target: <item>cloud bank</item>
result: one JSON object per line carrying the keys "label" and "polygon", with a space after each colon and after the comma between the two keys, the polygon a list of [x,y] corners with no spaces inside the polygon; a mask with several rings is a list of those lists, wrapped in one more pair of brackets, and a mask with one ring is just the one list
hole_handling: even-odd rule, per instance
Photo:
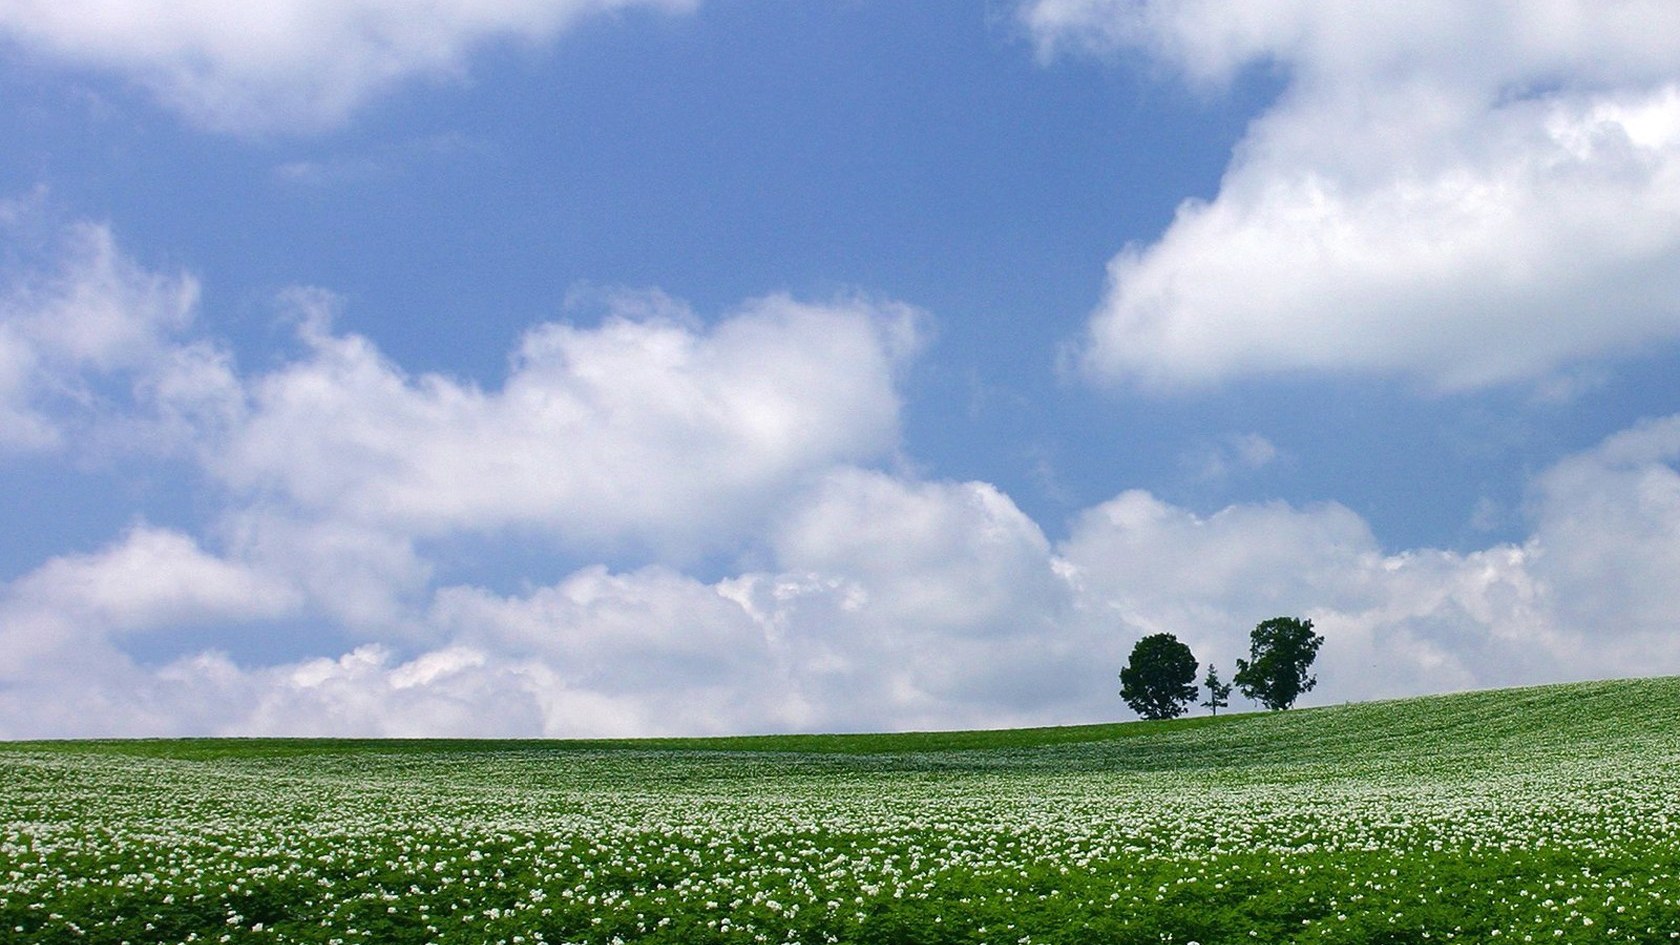
{"label": "cloud bank", "polygon": [[502,388],[490,392],[443,376],[408,377],[363,337],[333,334],[319,294],[304,294],[302,336],[310,354],[249,384],[245,417],[206,453],[205,463],[240,494],[324,517],[418,537],[515,526],[551,532],[578,546],[632,543],[676,553],[730,543],[800,483],[833,463],[873,459],[897,447],[899,406],[894,374],[917,347],[920,315],[905,305],[854,300],[816,306],[777,296],[754,300],[708,329],[680,306],[612,315],[591,330],[554,322],[534,329],[522,339]]}
{"label": "cloud bank", "polygon": [[[320,293],[293,293],[301,347],[292,359],[246,374],[201,327],[191,278],[150,272],[125,256],[101,227],[73,227],[56,264],[16,281],[0,325],[15,379],[4,403],[32,432],[4,445],[19,461],[116,461],[138,449],[213,483],[218,508],[203,527],[139,522],[98,548],[66,550],[0,587],[0,737],[175,734],[596,735],[928,728],[1091,721],[1121,716],[1115,673],[1143,634],[1168,630],[1228,671],[1256,621],[1284,613],[1310,617],[1326,637],[1313,703],[1572,678],[1680,672],[1680,640],[1671,632],[1680,526],[1680,416],[1649,421],[1557,463],[1532,479],[1528,537],[1476,551],[1385,551],[1360,516],[1339,505],[1241,504],[1204,516],[1134,490],[1080,512],[1054,541],[993,484],[923,479],[896,464],[900,383],[926,318],[898,303],[851,299],[816,304],[772,295],[707,321],[658,295],[627,299],[598,326],[540,325],[520,340],[497,389],[401,370],[368,339],[335,330]],[[590,564],[500,589],[442,576],[454,543],[532,534],[557,555],[588,559],[611,547],[642,564]],[[737,563],[703,578],[668,563],[700,552]],[[248,643],[279,634],[301,655],[275,657]],[[51,312],[80,327],[68,336],[43,329]]]}
{"label": "cloud bank", "polygon": [[1217,89],[1253,69],[1273,70],[1284,79],[1279,98],[1249,126],[1212,200],[1187,200],[1158,241],[1126,248],[1109,265],[1107,290],[1080,349],[1082,367],[1095,380],[1160,390],[1206,387],[1242,377],[1358,372],[1407,378],[1426,388],[1449,391],[1553,380],[1581,362],[1680,339],[1680,42],[1680,10],[1660,2],[1585,3],[1574,0],[1510,0],[1467,7],[1442,0],[1377,10],[1299,0],[1166,2],[1118,0],[1037,0],[1020,10],[1043,55],[1141,55],[1203,88]]}
{"label": "cloud bank", "polygon": [[304,131],[335,127],[371,100],[414,78],[458,76],[471,52],[494,41],[543,42],[581,19],[640,7],[679,13],[693,8],[698,0],[436,0],[419,6],[403,0],[267,0],[261,3],[226,3],[215,0],[92,0],[70,4],[46,0],[0,0],[0,35],[22,51],[42,59],[113,72],[141,84],[163,104],[207,128],[237,132]]}

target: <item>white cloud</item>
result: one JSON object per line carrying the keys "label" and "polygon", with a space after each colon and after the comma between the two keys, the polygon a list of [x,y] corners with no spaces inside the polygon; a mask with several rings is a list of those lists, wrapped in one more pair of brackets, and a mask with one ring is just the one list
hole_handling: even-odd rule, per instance
{"label": "white cloud", "polygon": [[1041,0],[1021,12],[1045,51],[1138,49],[1203,84],[1225,83],[1244,67],[1269,64],[1283,70],[1288,87],[1239,144],[1214,200],[1186,202],[1158,242],[1125,250],[1110,263],[1108,294],[1092,319],[1082,362],[1095,378],[1161,388],[1210,385],[1232,378],[1299,371],[1368,372],[1410,377],[1446,391],[1516,382],[1548,382],[1577,363],[1680,337],[1680,71],[1680,11],[1661,3],[1508,2],[1470,7],[1445,2],[1397,5],[1378,10],[1284,0],[1269,3],[1201,2],[1176,4]]}
{"label": "white cloud", "polygon": [[1680,415],[1647,422],[1609,438],[1597,448],[1564,460],[1538,478],[1531,501],[1535,505],[1534,569],[1550,586],[1559,623],[1578,632],[1591,643],[1578,654],[1583,667],[1647,668],[1674,667],[1680,651],[1680,634],[1675,633],[1675,614],[1680,612],[1680,595],[1675,582],[1680,566]]}
{"label": "white cloud", "polygon": [[425,638],[420,623],[433,572],[432,565],[417,552],[414,541],[403,534],[345,519],[315,517],[280,504],[228,509],[215,526],[231,556],[298,589],[313,612],[360,639],[376,637]]}
{"label": "white cloud", "polygon": [[296,606],[297,596],[288,585],[203,552],[193,538],[175,531],[141,525],[131,530],[121,541],[97,553],[56,557],[11,585],[11,599],[85,627],[97,627],[124,633],[175,627],[206,621],[277,616]]}
{"label": "white cloud", "polygon": [[1354,577],[1379,566],[1380,548],[1365,522],[1347,508],[1332,503],[1300,510],[1283,503],[1233,506],[1205,519],[1141,491],[1130,491],[1087,511],[1077,518],[1061,551],[1075,571],[1087,607],[1109,614],[1140,636],[1150,633],[1213,634],[1233,624],[1244,632],[1261,618],[1317,607],[1361,607],[1372,601],[1372,590]]}
{"label": "white cloud", "polygon": [[990,483],[909,483],[882,473],[843,468],[828,476],[813,496],[799,504],[779,527],[772,539],[780,564],[795,571],[843,576],[856,583],[871,611],[889,623],[923,633],[960,626],[966,633],[1020,631],[1016,623],[1024,610],[1049,604],[1055,580],[1048,565],[1049,545],[1037,525]]}
{"label": "white cloud", "polygon": [[124,640],[186,622],[259,620],[314,607],[331,585],[310,588],[285,567],[286,556],[233,545],[218,559],[181,534],[141,528],[105,552],[53,561],[0,595],[6,675],[0,705],[6,735],[132,733],[598,735],[925,728],[1059,723],[1121,717],[1114,678],[1133,642],[1149,632],[1172,632],[1228,672],[1257,621],[1284,613],[1310,617],[1326,638],[1309,704],[1556,680],[1680,671],[1680,639],[1673,634],[1675,548],[1680,531],[1680,417],[1634,428],[1559,464],[1535,480],[1530,538],[1469,553],[1424,549],[1388,554],[1357,515],[1342,506],[1240,505],[1203,517],[1142,492],[1128,492],[1079,516],[1065,541],[1053,546],[1004,494],[983,483],[923,482],[843,467],[790,500],[772,532],[772,566],[709,583],[658,565],[624,573],[588,566],[551,585],[508,594],[466,585],[437,588],[422,578],[402,625],[361,624],[341,653],[270,666],[243,666],[211,651],[157,668],[125,657]]}
{"label": "white cloud", "polygon": [[879,473],[843,468],[794,504],[775,541],[777,570],[747,572],[709,585],[661,567],[619,575],[595,566],[525,595],[508,598],[465,586],[440,591],[432,618],[450,640],[512,660],[548,667],[543,730],[558,734],[832,730],[1067,719],[1066,673],[1085,657],[1083,647],[1066,645],[1056,614],[1067,608],[1067,585],[1054,572],[1049,546],[1037,529],[1007,498],[983,483],[910,483]]}
{"label": "white cloud", "polygon": [[99,0],[69,4],[48,0],[0,0],[0,34],[36,57],[112,71],[138,81],[166,105],[211,128],[244,132],[325,128],[339,124],[369,100],[414,77],[456,77],[473,51],[495,41],[537,42],[548,39],[581,18],[641,7],[676,12],[692,9],[698,0],[436,0],[420,5],[402,0],[267,0],[261,3],[230,3],[213,0]]}
{"label": "white cloud", "polygon": [[622,575],[594,566],[523,597],[500,597],[475,588],[448,588],[438,594],[433,618],[453,639],[541,669],[545,688],[535,696],[545,732],[556,734],[720,733],[788,728],[798,715],[797,690],[786,653],[738,603],[715,587],[658,566]]}
{"label": "white cloud", "polygon": [[61,228],[42,247],[28,230],[39,225],[37,210],[26,209],[0,218],[4,234],[28,256],[46,253],[55,257],[51,264],[9,272],[0,288],[0,450],[33,451],[58,449],[70,434],[140,439],[105,422],[135,423],[140,412],[158,447],[179,424],[224,410],[230,376],[225,356],[215,347],[181,338],[195,318],[200,287],[189,274],[165,275],[144,270],[120,251],[108,227],[84,223]]}
{"label": "white cloud", "polygon": [[[10,735],[83,733],[462,734],[596,735],[930,727],[1076,720],[1091,702],[1106,702],[1110,671],[1060,625],[1070,593],[1040,532],[1007,498],[983,483],[908,483],[877,473],[843,469],[795,503],[778,543],[785,557],[774,570],[750,572],[709,584],[660,566],[622,573],[589,566],[548,587],[509,596],[470,586],[437,588],[415,627],[334,617],[366,641],[338,655],[273,666],[242,666],[212,651],[159,667],[140,666],[125,655],[121,622],[197,612],[237,621],[239,600],[259,619],[279,611],[255,608],[262,595],[237,591],[237,575],[286,591],[278,602],[296,613],[330,589],[298,580],[286,554],[236,545],[225,560],[183,550],[181,536],[139,536],[98,563],[52,564],[10,587],[11,606],[53,616],[35,630],[45,647],[26,653],[14,637],[5,648],[20,659],[0,696]],[[175,567],[157,567],[138,551],[161,543]],[[57,657],[74,651],[80,663],[71,672],[55,670]],[[192,583],[182,558],[206,579]],[[97,572],[98,582],[65,575]],[[137,607],[109,598],[119,590]]]}
{"label": "white cloud", "polygon": [[[806,683],[810,703],[827,708],[831,725],[868,728],[884,715],[895,728],[1065,720],[1093,683],[1086,675],[1086,641],[1068,638],[1069,588],[1039,527],[989,483],[916,482],[862,470],[839,470],[789,512],[771,539],[785,574],[746,579],[735,590],[794,643],[802,665],[822,668]],[[1099,673],[1094,685],[1107,685]]]}
{"label": "white cloud", "polygon": [[[899,376],[921,345],[926,318],[907,305],[851,298],[815,305],[776,294],[748,302],[708,325],[677,301],[656,291],[596,293],[604,315],[596,327],[541,324],[522,337],[501,387],[493,390],[441,375],[409,376],[364,336],[335,333],[330,322],[337,301],[319,290],[292,290],[283,300],[297,321],[305,352],[264,374],[240,376],[224,346],[193,333],[199,301],[195,278],[149,272],[120,251],[107,227],[80,224],[56,229],[49,239],[20,238],[21,257],[49,257],[8,274],[0,295],[0,449],[35,452],[63,448],[106,459],[132,450],[195,460],[236,494],[225,527],[231,541],[254,545],[362,548],[350,557],[378,561],[384,575],[419,572],[404,559],[413,540],[515,528],[546,535],[568,549],[659,549],[676,557],[733,546],[790,496],[838,464],[886,458],[899,446]],[[0,203],[0,226],[22,231],[39,213]]]}
{"label": "white cloud", "polygon": [[439,593],[433,617],[456,637],[508,654],[545,657],[561,667],[575,685],[629,694],[692,687],[707,688],[727,684],[735,674],[767,662],[766,640],[742,608],[710,586],[668,569],[652,567],[627,574],[615,574],[595,565],[525,597],[504,598],[470,587],[447,588]]}
{"label": "white cloud", "polygon": [[461,736],[484,732],[488,718],[499,734],[545,735],[535,691],[546,683],[541,668],[523,666],[464,647],[449,647],[400,662],[388,648],[371,643],[335,659],[320,659],[285,667],[242,672],[230,665],[214,661],[180,664],[171,669],[189,687],[202,677],[220,673],[225,679],[224,688],[244,709],[237,730],[266,734],[326,735],[350,732],[383,737]]}
{"label": "white cloud", "polygon": [[[1247,657],[1249,629],[1262,620],[1283,614],[1311,618],[1327,640],[1316,667],[1322,685],[1303,701],[1313,703],[1446,691],[1520,680],[1560,679],[1556,656],[1535,639],[1545,628],[1527,625],[1536,582],[1522,570],[1523,554],[1516,549],[1498,548],[1468,556],[1429,550],[1392,556],[1383,554],[1363,520],[1339,505],[1297,509],[1280,503],[1234,506],[1206,519],[1134,491],[1085,513],[1062,550],[1080,590],[1081,619],[1090,624],[1089,638],[1106,626],[1129,644],[1149,633],[1171,632],[1187,643],[1203,662],[1216,662],[1228,679],[1238,657]],[[1540,648],[1518,673],[1505,661],[1532,643]]]}
{"label": "white cloud", "polygon": [[189,730],[206,722],[192,706],[204,694],[176,691],[126,656],[122,643],[135,635],[166,636],[201,626],[229,626],[284,616],[298,609],[302,597],[288,584],[258,570],[204,552],[193,538],[171,530],[141,525],[110,546],[95,553],[56,557],[0,590],[0,720],[0,737],[87,732],[136,735]]}
{"label": "white cloud", "polygon": [[551,533],[573,548],[644,544],[679,555],[729,545],[799,485],[833,464],[882,456],[897,446],[899,405],[894,377],[916,346],[920,315],[905,306],[857,301],[815,306],[774,295],[751,303],[708,328],[689,318],[612,316],[595,329],[548,323],[526,334],[503,388],[491,392],[439,375],[408,377],[363,337],[332,334],[319,319],[305,323],[310,355],[251,383],[251,414],[208,462],[239,493],[332,519],[415,537],[515,527]]}
{"label": "white cloud", "polygon": [[[518,530],[568,554],[628,546],[672,556],[738,549],[840,463],[890,456],[899,443],[897,378],[920,343],[922,315],[902,305],[853,299],[815,306],[776,295],[748,303],[710,326],[661,293],[599,292],[606,314],[597,328],[543,324],[523,338],[504,384],[494,391],[437,375],[409,377],[367,339],[331,330],[331,297],[306,290],[291,295],[306,350],[268,373],[241,378],[222,348],[189,334],[196,311],[196,282],[147,272],[120,253],[104,227],[74,227],[59,264],[21,272],[7,294],[4,351],[16,366],[4,405],[44,433],[27,448],[104,446],[107,461],[137,448],[200,464],[225,487],[208,528],[222,554],[175,530],[141,527],[102,552],[57,557],[0,591],[0,655],[8,733],[342,730],[384,734],[482,725],[537,734],[782,727],[816,716],[770,668],[777,652],[759,621],[723,590],[659,568],[619,575],[589,568],[551,588],[508,599],[471,587],[439,589],[427,553],[461,535]],[[136,655],[176,652],[222,633],[237,653],[240,633],[272,633],[274,619],[319,623],[299,645],[350,652],[287,666],[241,666],[213,650],[159,669]]]}
{"label": "white cloud", "polygon": [[1531,502],[1532,530],[1525,542],[1466,553],[1427,549],[1385,554],[1360,518],[1337,504],[1298,509],[1282,504],[1234,506],[1205,519],[1141,492],[1128,493],[1083,514],[1061,550],[1072,571],[1086,619],[1122,627],[1132,640],[1152,632],[1175,632],[1201,656],[1227,667],[1247,650],[1247,630],[1266,617],[1289,614],[1313,618],[1326,639],[1312,702],[1322,702],[1553,681],[1680,672],[1680,640],[1671,629],[1680,594],[1671,578],[1680,560],[1680,417],[1642,425],[1559,463],[1536,479]]}
{"label": "white cloud", "polygon": [[1256,433],[1228,435],[1204,442],[1181,457],[1181,464],[1194,478],[1206,482],[1219,482],[1240,474],[1255,472],[1279,462],[1288,460],[1288,456],[1266,437]]}
{"label": "white cloud", "polygon": [[[1461,82],[1509,88],[1523,76],[1543,75],[1555,81],[1567,73],[1597,83],[1663,76],[1672,69],[1680,12],[1662,0],[1616,0],[1590,4],[1575,0],[1495,0],[1470,7],[1447,0],[1428,0],[1376,9],[1298,0],[1028,0],[1019,13],[1046,58],[1070,51],[1103,54],[1139,48],[1198,82],[1224,83],[1252,65],[1270,63],[1314,83],[1411,72],[1441,73]],[[1482,38],[1469,55],[1466,38]]]}
{"label": "white cloud", "polygon": [[[1680,671],[1680,640],[1671,631],[1680,530],[1680,418],[1649,422],[1557,464],[1533,481],[1528,540],[1467,554],[1429,549],[1386,553],[1360,517],[1340,505],[1242,504],[1205,517],[1134,491],[1082,513],[1055,544],[994,485],[921,481],[853,465],[890,456],[898,443],[898,378],[918,341],[920,315],[902,306],[853,300],[818,306],[770,296],[707,325],[661,293],[606,293],[600,326],[543,325],[526,335],[499,390],[400,371],[367,339],[333,332],[325,296],[298,295],[305,352],[267,374],[241,379],[215,344],[189,337],[195,302],[190,277],[159,277],[133,265],[92,227],[61,273],[17,282],[4,323],[27,370],[9,405],[49,430],[164,430],[228,486],[205,541],[177,529],[140,525],[103,550],[58,556],[0,589],[0,736],[103,734],[634,734],[951,727],[1088,721],[1120,715],[1115,676],[1136,638],[1167,630],[1228,670],[1256,621],[1283,613],[1312,617],[1326,637],[1315,702],[1571,678]],[[666,560],[700,548],[755,562],[723,580],[703,580],[666,566],[579,569],[555,583],[513,591],[441,583],[430,552],[464,533],[531,528],[571,555],[618,543],[642,544]],[[189,652],[218,635],[236,652],[241,634],[271,632],[277,620],[320,623],[301,660],[250,666],[213,647],[160,666],[135,654]],[[1278,451],[1261,437],[1234,437],[1221,445],[1228,462],[1262,466]]]}

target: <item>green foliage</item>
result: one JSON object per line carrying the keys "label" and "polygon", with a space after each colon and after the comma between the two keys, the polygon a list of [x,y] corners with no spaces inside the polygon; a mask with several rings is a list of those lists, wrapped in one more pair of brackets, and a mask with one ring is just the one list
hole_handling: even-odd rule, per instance
{"label": "green foliage", "polygon": [[1218,709],[1229,706],[1229,697],[1233,688],[1231,684],[1223,682],[1219,675],[1215,666],[1210,662],[1203,685],[1208,691],[1208,699],[1200,704],[1209,708],[1212,714],[1216,716]]}
{"label": "green foliage", "polygon": [[788,751],[799,739],[607,742],[207,741],[0,743],[0,942],[179,942],[488,945],[660,943],[1147,943],[1669,942],[1680,916],[1680,678],[1475,693],[1351,706],[1073,729],[882,736],[820,736],[820,751]]}
{"label": "green foliage", "polygon": [[1245,695],[1272,710],[1289,709],[1299,696],[1315,687],[1317,679],[1308,672],[1324,639],[1312,632],[1312,621],[1288,617],[1279,617],[1261,622],[1251,633],[1250,660],[1239,659],[1233,681]]}
{"label": "green foliage", "polygon": [[1149,720],[1162,720],[1175,718],[1184,713],[1186,704],[1196,697],[1195,677],[1198,663],[1190,649],[1170,633],[1159,633],[1144,637],[1134,646],[1127,665],[1120,673],[1121,687],[1120,694],[1126,703],[1143,718]]}

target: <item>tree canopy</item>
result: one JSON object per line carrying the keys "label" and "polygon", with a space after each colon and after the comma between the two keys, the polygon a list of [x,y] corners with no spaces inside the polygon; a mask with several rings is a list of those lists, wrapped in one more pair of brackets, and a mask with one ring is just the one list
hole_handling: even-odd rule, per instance
{"label": "tree canopy", "polygon": [[1316,686],[1316,678],[1308,672],[1324,639],[1312,631],[1312,621],[1288,617],[1278,617],[1261,622],[1251,633],[1250,659],[1238,659],[1234,682],[1246,696],[1273,710],[1289,709],[1299,696]]}
{"label": "tree canopy", "polygon": [[1155,720],[1175,718],[1184,713],[1186,704],[1195,698],[1197,691],[1195,679],[1199,663],[1189,648],[1170,633],[1158,633],[1143,638],[1134,647],[1127,665],[1120,673],[1122,699],[1142,718]]}

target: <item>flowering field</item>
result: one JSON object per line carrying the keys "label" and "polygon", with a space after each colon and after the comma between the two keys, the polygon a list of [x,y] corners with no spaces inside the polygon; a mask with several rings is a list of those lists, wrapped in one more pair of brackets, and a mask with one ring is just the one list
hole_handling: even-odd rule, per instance
{"label": "flowering field", "polygon": [[1680,942],[1680,678],[1561,686],[1230,718],[998,733],[597,743],[237,741],[23,743],[0,745],[0,942],[607,943],[611,942],[1152,943],[1156,942]]}

